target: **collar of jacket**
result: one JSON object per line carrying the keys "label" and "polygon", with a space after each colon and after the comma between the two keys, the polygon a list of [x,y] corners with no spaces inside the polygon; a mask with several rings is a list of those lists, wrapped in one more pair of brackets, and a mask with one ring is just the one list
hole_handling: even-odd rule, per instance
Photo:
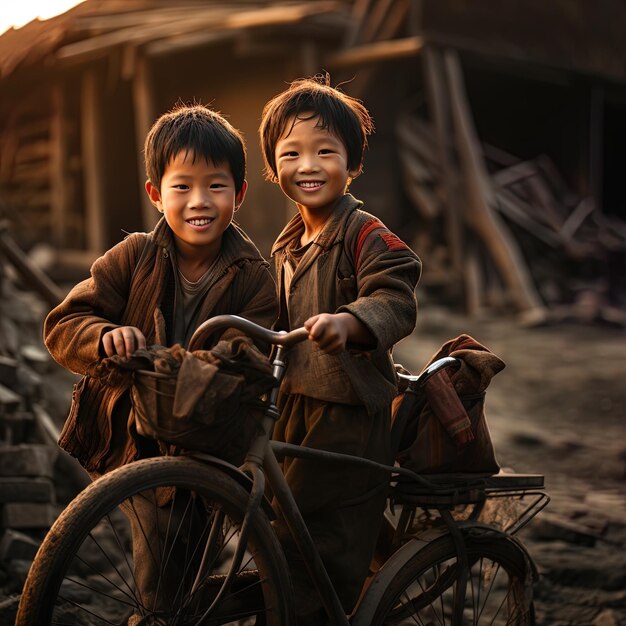
{"label": "collar of jacket", "polygon": [[[334,244],[344,240],[347,224],[347,218],[349,214],[363,206],[363,202],[356,199],[350,194],[345,194],[338,202],[333,212],[324,226],[321,232],[315,241],[317,245],[323,249],[328,249]],[[272,248],[271,255],[286,247],[294,238],[298,234],[304,232],[304,224],[300,213],[298,212],[288,223],[278,237]]]}
{"label": "collar of jacket", "polygon": [[[220,258],[221,260],[220,264],[227,267],[236,263],[242,260],[248,260],[261,261],[267,264],[256,246],[249,238],[237,223],[232,222],[224,233],[222,242]],[[151,238],[155,245],[166,250],[170,253],[175,253],[175,248],[172,230],[167,223],[163,216],[157,224],[151,234]]]}

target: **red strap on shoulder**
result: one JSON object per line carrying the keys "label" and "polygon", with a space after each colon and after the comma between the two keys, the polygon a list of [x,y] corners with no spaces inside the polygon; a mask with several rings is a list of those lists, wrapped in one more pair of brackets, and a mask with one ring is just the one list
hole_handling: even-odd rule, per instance
{"label": "red strap on shoulder", "polygon": [[359,264],[359,259],[362,248],[366,239],[371,232],[379,228],[383,228],[384,226],[381,221],[376,218],[371,218],[362,225],[357,238],[357,243],[354,261],[356,271],[358,272]]}
{"label": "red strap on shoulder", "polygon": [[383,240],[386,244],[389,250],[394,251],[402,250],[409,248],[396,234],[389,232],[387,233],[381,233],[380,235]]}

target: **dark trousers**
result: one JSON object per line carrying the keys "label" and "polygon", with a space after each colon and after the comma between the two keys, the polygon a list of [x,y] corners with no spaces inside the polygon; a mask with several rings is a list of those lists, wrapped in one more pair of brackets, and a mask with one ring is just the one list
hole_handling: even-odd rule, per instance
{"label": "dark trousers", "polygon": [[[384,472],[352,467],[342,463],[287,458],[282,462],[285,476],[346,613],[351,613],[358,598],[368,571],[383,518],[389,475]],[[368,414],[364,406],[334,404],[298,395],[283,395],[278,402],[281,416],[274,429],[274,438],[280,441],[362,457],[388,464],[391,458],[388,413]],[[309,624],[319,626],[324,623],[320,601],[300,555],[283,521],[279,518],[275,523],[275,528],[283,546],[290,567],[299,625]]]}

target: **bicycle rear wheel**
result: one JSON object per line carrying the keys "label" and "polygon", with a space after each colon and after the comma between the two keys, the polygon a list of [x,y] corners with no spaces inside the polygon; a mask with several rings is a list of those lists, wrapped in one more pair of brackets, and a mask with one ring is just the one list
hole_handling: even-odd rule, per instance
{"label": "bicycle rear wheel", "polygon": [[[532,601],[532,574],[530,564],[523,550],[503,535],[488,532],[482,537],[465,536],[470,570],[465,589],[465,599],[462,623],[474,626],[489,625],[531,626],[535,623]],[[411,558],[392,581],[379,603],[371,626],[444,626],[452,624],[452,614],[455,595],[458,591],[459,581],[456,551],[451,537],[446,535],[428,544]]]}
{"label": "bicycle rear wheel", "polygon": [[[291,594],[284,555],[264,511],[260,510],[254,514],[243,560],[232,582],[222,591],[238,541],[249,494],[239,483],[218,468],[188,458],[164,457],[139,461],[116,470],[96,481],[72,501],[50,530],[40,548],[32,566],[22,594],[16,626],[116,624],[126,626],[209,624],[265,624],[276,626],[292,623]],[[203,622],[201,617],[221,593],[215,609]]]}

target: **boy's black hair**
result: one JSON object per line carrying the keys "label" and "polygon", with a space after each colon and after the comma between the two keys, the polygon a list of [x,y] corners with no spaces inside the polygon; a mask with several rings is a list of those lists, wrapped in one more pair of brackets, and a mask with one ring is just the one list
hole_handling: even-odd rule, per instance
{"label": "boy's black hair", "polygon": [[202,157],[217,166],[222,163],[229,163],[237,194],[241,189],[246,175],[246,153],[244,140],[240,132],[236,129],[220,114],[201,104],[185,104],[179,103],[170,111],[160,116],[151,128],[145,140],[144,153],[147,177],[158,190],[167,164],[181,152],[192,152],[194,162]]}
{"label": "boy's black hair", "polygon": [[[346,148],[348,161],[348,170],[361,170],[364,151],[367,145],[367,136],[373,132],[374,126],[369,113],[360,101],[330,86],[330,76],[326,73],[305,79],[299,79],[291,83],[288,89],[271,99],[264,107],[259,132],[265,167],[265,177],[276,182],[277,176],[275,153],[276,143],[291,129],[287,126],[294,123],[296,118],[303,119],[319,116],[319,126],[330,131],[339,137]],[[302,114],[309,114],[303,118]]]}

